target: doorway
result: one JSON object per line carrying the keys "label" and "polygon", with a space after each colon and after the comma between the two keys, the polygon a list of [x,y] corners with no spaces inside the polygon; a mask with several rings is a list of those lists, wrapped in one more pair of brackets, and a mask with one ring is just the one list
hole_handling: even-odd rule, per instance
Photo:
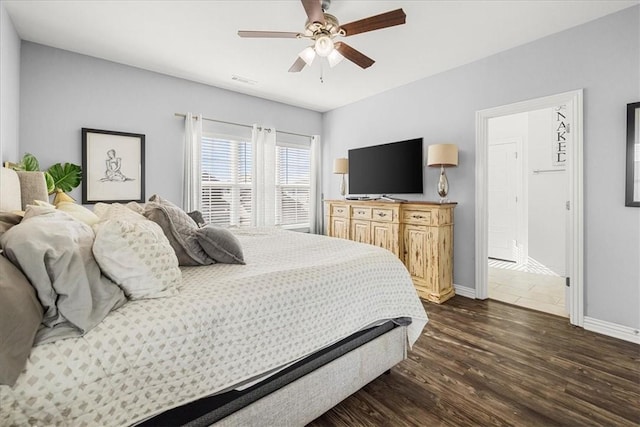
{"label": "doorway", "polygon": [[[489,271],[494,280],[496,263],[520,268],[504,268],[512,277],[521,270],[528,274],[537,274],[546,270],[555,273],[555,286],[562,286],[566,274],[568,287],[559,292],[565,292],[566,310],[573,325],[583,326],[583,277],[582,180],[582,90],[579,90],[479,111],[476,115],[476,297],[484,300],[489,297]],[[548,167],[528,166],[528,156],[523,156],[521,152],[527,148],[527,137],[512,135],[503,135],[499,139],[491,130],[491,121],[514,115],[531,115],[534,111],[544,115],[549,108],[552,112],[551,117],[556,118],[555,111],[562,112],[557,118],[565,117],[564,122],[551,123],[563,132],[555,136],[561,144],[555,144],[549,152],[552,140],[547,134],[548,146],[543,150],[550,155],[545,160],[550,162]],[[550,227],[545,215],[551,212],[544,206],[536,211],[528,207],[529,196],[549,198],[553,185],[549,182],[560,178],[557,174],[564,174],[562,181],[567,187],[560,195],[564,200],[559,204],[562,218],[555,217],[554,224],[563,227]],[[507,220],[492,221],[489,214],[490,201],[498,203],[508,212],[513,212]],[[564,246],[556,244],[546,249],[538,247],[550,236],[562,234]],[[488,190],[490,181],[504,181],[496,189]],[[491,270],[487,261],[491,252],[495,259]],[[545,225],[541,227],[530,225],[533,219]],[[509,158],[509,153],[515,150],[515,160]],[[490,233],[496,239],[490,244]]]}
{"label": "doorway", "polygon": [[563,130],[570,128],[566,104],[553,107],[492,118],[488,121],[488,219],[489,223],[488,248],[488,272],[489,298],[556,315],[567,317],[568,312],[565,283],[566,269],[566,242],[567,158],[564,150],[559,151],[558,146],[565,149],[567,132],[558,133],[558,129]]}

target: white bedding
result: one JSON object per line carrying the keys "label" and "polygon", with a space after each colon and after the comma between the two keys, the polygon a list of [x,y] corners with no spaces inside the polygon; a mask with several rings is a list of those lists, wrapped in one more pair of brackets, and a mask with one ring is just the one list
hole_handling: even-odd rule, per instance
{"label": "white bedding", "polygon": [[268,229],[236,230],[244,250],[246,265],[217,264],[209,266],[183,268],[183,282],[179,295],[169,298],[132,301],[107,316],[104,321],[85,335],[35,347],[23,372],[14,387],[0,386],[0,425],[127,425],[204,396],[230,389],[314,352],[383,319],[410,317],[414,320],[408,329],[409,345],[416,341],[428,319],[405,268],[395,256],[384,249],[335,238]]}

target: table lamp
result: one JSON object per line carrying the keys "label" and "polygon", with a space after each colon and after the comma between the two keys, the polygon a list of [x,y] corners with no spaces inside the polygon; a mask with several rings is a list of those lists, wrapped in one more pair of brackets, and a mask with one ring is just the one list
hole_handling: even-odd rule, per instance
{"label": "table lamp", "polygon": [[449,202],[447,196],[449,188],[448,182],[445,171],[445,167],[458,166],[458,147],[454,144],[435,144],[428,147],[428,160],[427,165],[433,167],[439,166],[441,169],[439,181],[437,186],[437,190],[440,197],[440,203],[445,203]]}
{"label": "table lamp", "polygon": [[333,166],[333,174],[342,174],[340,189],[340,194],[344,197],[346,193],[346,186],[345,179],[344,175],[348,173],[348,158],[335,158]]}

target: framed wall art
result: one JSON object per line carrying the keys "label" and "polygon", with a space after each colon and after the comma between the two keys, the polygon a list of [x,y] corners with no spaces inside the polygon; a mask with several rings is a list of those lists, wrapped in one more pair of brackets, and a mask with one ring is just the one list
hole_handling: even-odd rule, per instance
{"label": "framed wall art", "polygon": [[627,135],[626,158],[626,186],[625,205],[632,207],[640,207],[640,102],[627,104]]}
{"label": "framed wall art", "polygon": [[144,202],[145,196],[145,135],[132,133],[82,128],[82,204],[94,204],[100,202],[115,203],[113,202],[126,203],[131,201]]}

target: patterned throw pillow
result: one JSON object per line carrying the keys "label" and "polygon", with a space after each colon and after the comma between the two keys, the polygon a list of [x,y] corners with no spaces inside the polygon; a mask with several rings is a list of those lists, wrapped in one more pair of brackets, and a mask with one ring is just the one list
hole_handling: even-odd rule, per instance
{"label": "patterned throw pillow", "polygon": [[198,227],[194,220],[189,217],[182,209],[167,200],[163,199],[154,194],[149,200],[145,207],[144,216],[160,225],[164,233],[174,250],[180,265],[192,266],[213,264],[214,260],[210,258],[198,242],[196,234]]}
{"label": "patterned throw pillow", "polygon": [[96,236],[93,246],[93,254],[104,275],[121,287],[127,297],[132,300],[173,296],[178,293],[177,288],[181,283],[182,278],[177,259],[174,252],[162,230],[156,223],[146,220],[132,222],[120,219],[112,219],[97,224],[95,228]]}

